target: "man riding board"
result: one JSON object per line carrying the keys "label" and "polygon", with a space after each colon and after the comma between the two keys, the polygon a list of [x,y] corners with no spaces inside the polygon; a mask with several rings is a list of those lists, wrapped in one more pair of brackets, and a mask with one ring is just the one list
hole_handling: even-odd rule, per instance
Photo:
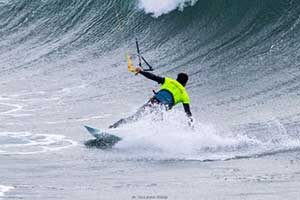
{"label": "man riding board", "polygon": [[166,108],[168,110],[179,103],[182,103],[186,114],[190,118],[189,126],[193,120],[192,115],[189,104],[190,104],[189,96],[185,88],[186,84],[188,80],[188,75],[184,73],[179,73],[176,80],[172,79],[168,77],[160,77],[153,74],[149,72],[144,71],[141,67],[135,69],[136,74],[141,74],[147,78],[161,84],[160,90],[154,94],[154,96],[143,106],[133,115],[127,118],[119,120],[119,121],[108,127],[110,128],[116,128],[121,125],[129,122],[138,120],[142,115],[145,111],[147,107],[152,107],[156,105],[164,105]]}

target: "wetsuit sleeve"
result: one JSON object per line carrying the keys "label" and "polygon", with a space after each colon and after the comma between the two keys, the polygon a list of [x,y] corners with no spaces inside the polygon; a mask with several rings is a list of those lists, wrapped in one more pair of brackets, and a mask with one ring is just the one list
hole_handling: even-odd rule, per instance
{"label": "wetsuit sleeve", "polygon": [[188,117],[191,117],[192,115],[192,113],[191,113],[189,104],[183,104],[184,110]]}
{"label": "wetsuit sleeve", "polygon": [[190,127],[194,128],[194,123],[193,125],[194,119],[193,121],[192,113],[191,113],[189,104],[183,104],[185,112],[187,115],[189,119],[188,124]]}
{"label": "wetsuit sleeve", "polygon": [[142,71],[140,72],[138,72],[147,78],[157,82],[160,84],[163,84],[165,82],[165,78],[157,76],[151,73]]}

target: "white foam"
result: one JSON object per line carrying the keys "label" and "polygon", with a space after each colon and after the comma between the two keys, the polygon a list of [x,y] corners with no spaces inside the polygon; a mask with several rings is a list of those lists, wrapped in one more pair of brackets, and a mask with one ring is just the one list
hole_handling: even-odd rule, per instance
{"label": "white foam", "polygon": [[11,186],[8,186],[0,185],[0,197],[4,196],[4,193],[6,193],[15,188]]}
{"label": "white foam", "polygon": [[179,10],[183,10],[185,6],[192,6],[199,0],[139,0],[138,7],[143,10],[147,13],[151,13],[153,17],[158,17],[164,14],[166,14],[178,8]]}
{"label": "white foam", "polygon": [[3,112],[0,112],[0,115],[11,115],[11,113],[14,113],[19,111],[23,109],[23,106],[18,104],[4,103],[0,103],[0,105],[3,105],[8,107],[12,107],[13,108]]}
{"label": "white foam", "polygon": [[[61,99],[57,97],[37,97],[40,96],[45,95],[46,93],[42,91],[34,93],[33,93],[21,93],[12,95],[0,96],[0,106],[4,107],[4,111],[0,111],[0,116],[5,116],[18,118],[19,117],[26,117],[33,116],[33,114],[37,110],[32,108],[28,109],[24,109],[29,106],[29,105],[36,101],[39,102],[44,102],[51,101],[56,102]],[[28,101],[30,104],[27,104]]]}
{"label": "white foam", "polygon": [[1,132],[0,137],[4,138],[5,137],[7,141],[0,144],[0,154],[11,155],[16,154],[21,155],[28,154],[32,154],[43,153],[51,151],[57,151],[68,148],[78,145],[78,143],[72,140],[68,139],[62,135],[40,134],[34,134],[27,132]]}

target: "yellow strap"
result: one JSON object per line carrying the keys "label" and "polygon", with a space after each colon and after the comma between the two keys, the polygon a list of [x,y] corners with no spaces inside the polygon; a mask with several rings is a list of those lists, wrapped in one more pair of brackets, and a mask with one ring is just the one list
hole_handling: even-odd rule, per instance
{"label": "yellow strap", "polygon": [[127,52],[126,57],[127,57],[128,69],[130,72],[135,72],[135,70],[132,64],[132,62],[128,53]]}

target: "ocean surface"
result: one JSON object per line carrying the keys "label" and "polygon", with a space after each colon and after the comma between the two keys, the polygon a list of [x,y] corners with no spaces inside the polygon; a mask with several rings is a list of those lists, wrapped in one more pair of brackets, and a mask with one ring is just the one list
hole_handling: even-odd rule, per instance
{"label": "ocean surface", "polygon": [[[0,0],[0,199],[22,199],[26,200],[45,199],[96,199],[179,199],[231,199],[300,199],[300,2],[296,0],[144,0]],[[154,74],[175,78],[179,72],[189,73],[189,81],[186,88],[190,95],[192,111],[195,121],[193,130],[189,127],[181,105],[160,115],[146,114],[138,121],[110,131],[107,127],[121,118],[131,115],[153,95],[152,91],[160,86],[140,75],[136,76],[128,72],[125,54],[129,52],[134,63],[138,63],[135,45],[135,37],[139,40],[141,53],[155,69]],[[111,149],[103,150],[86,146],[85,142],[93,139],[82,126],[89,125],[119,136],[124,139]]]}

